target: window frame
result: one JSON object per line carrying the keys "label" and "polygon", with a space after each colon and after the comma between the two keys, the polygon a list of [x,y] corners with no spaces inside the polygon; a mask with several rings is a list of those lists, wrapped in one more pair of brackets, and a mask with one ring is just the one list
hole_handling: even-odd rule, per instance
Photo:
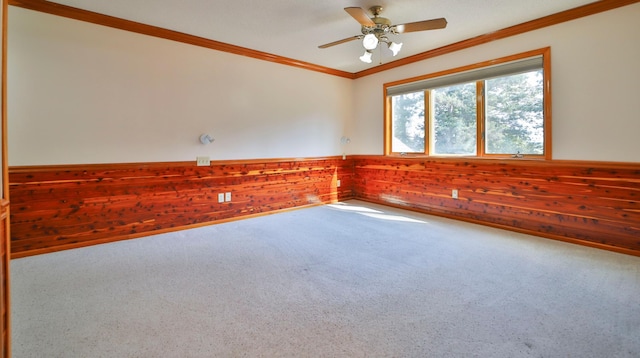
{"label": "window frame", "polygon": [[[383,84],[384,108],[384,155],[389,156],[475,158],[518,159],[552,160],[551,92],[551,70],[550,47],[542,48],[508,56],[420,76],[387,83]],[[542,57],[543,87],[543,103],[544,153],[541,155],[527,154],[522,157],[514,158],[514,153],[506,154],[489,154],[485,152],[486,145],[485,136],[485,107],[486,103],[484,91],[484,79],[476,80],[476,107],[477,114],[476,155],[436,155],[430,154],[431,150],[430,140],[433,121],[432,105],[430,89],[425,90],[425,134],[424,153],[420,152],[405,153],[399,152],[392,152],[393,127],[392,118],[392,95],[388,95],[388,89],[421,81],[443,77],[517,61],[525,60],[534,57]]]}

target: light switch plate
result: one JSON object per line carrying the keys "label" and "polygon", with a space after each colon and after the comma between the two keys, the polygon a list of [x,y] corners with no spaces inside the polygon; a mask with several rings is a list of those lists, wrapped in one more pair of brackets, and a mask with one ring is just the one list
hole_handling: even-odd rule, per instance
{"label": "light switch plate", "polygon": [[219,203],[223,203],[225,201],[225,197],[224,193],[219,193],[218,196],[218,201]]}
{"label": "light switch plate", "polygon": [[226,194],[225,192],[225,200],[226,202],[230,202],[231,200],[231,192],[227,192]]}

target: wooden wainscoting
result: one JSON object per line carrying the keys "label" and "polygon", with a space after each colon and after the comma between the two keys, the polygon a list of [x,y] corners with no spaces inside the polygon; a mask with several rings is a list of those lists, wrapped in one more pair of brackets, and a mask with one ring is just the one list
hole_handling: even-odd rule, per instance
{"label": "wooden wainscoting", "polygon": [[0,357],[10,357],[10,280],[10,274],[9,270],[10,260],[10,250],[8,237],[9,229],[8,223],[9,213],[9,200],[1,200],[0,205],[0,256],[1,260],[0,265],[0,303],[1,309],[0,332]]}
{"label": "wooden wainscoting", "polygon": [[[352,197],[353,162],[339,157],[325,158],[231,161],[212,162],[211,166],[197,167],[195,162],[14,167],[9,169],[9,184],[11,200],[11,245],[13,258],[166,232],[293,208],[332,202]],[[218,203],[218,193],[231,192],[231,202]],[[341,180],[341,186],[337,187],[337,180]]]}
{"label": "wooden wainscoting", "polygon": [[[196,167],[194,162],[17,167],[10,168],[11,224],[11,240],[12,258],[144,236],[296,208],[354,198],[610,250],[640,256],[640,165],[631,163],[440,158],[412,158],[373,156],[355,156],[345,160],[339,157],[306,159],[253,160],[213,162],[209,167]],[[218,203],[218,193],[231,192],[232,202]],[[452,199],[452,189],[458,190],[458,200]]]}
{"label": "wooden wainscoting", "polygon": [[[550,161],[441,158],[412,158],[373,156],[354,156],[355,177],[353,190],[355,198],[473,222],[640,256],[640,164],[569,161]],[[455,201],[452,197],[452,189],[457,189],[459,198]]]}

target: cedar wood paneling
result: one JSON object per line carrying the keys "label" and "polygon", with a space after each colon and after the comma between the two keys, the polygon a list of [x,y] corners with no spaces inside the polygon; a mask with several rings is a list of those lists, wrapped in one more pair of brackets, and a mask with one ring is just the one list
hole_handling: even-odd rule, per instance
{"label": "cedar wood paneling", "polygon": [[[619,163],[441,158],[404,158],[377,156],[354,156],[344,160],[338,157],[316,159],[219,162],[207,167],[197,167],[192,163],[167,163],[25,167],[10,168],[10,178],[12,255],[16,257],[148,235],[310,205],[354,198],[602,248],[640,256],[640,165]],[[231,203],[218,203],[217,196],[221,192],[232,192]],[[451,199],[451,189],[459,190],[458,200]]]}
{"label": "cedar wood paneling", "polygon": [[[336,158],[329,159],[262,161],[217,162],[207,167],[198,167],[193,163],[165,163],[35,167],[12,168],[10,172],[12,247],[13,257],[77,247],[175,230],[285,209],[336,201],[351,197],[352,162]],[[219,203],[217,194],[231,192],[232,202]],[[341,179],[341,187],[337,187],[337,177]]]}
{"label": "cedar wood paneling", "polygon": [[[353,192],[356,198],[484,224],[537,235],[630,253],[640,254],[640,165],[636,164],[560,161],[507,160],[444,158],[439,159],[411,158],[390,158],[372,156],[355,158],[355,176]],[[452,189],[458,189],[458,200],[452,198]]]}

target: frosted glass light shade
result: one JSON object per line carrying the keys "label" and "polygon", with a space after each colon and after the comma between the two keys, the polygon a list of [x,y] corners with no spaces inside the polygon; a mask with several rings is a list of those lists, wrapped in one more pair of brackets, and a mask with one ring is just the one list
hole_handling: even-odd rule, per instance
{"label": "frosted glass light shade", "polygon": [[373,62],[372,61],[372,53],[368,51],[364,51],[366,52],[361,56],[359,58],[362,62],[369,63]]}
{"label": "frosted glass light shade", "polygon": [[403,44],[402,43],[398,43],[393,42],[389,43],[389,50],[391,50],[393,54],[393,56],[396,56],[399,52],[401,49]]}
{"label": "frosted glass light shade", "polygon": [[377,38],[374,34],[367,34],[363,39],[363,44],[364,48],[368,50],[372,50],[376,48],[378,44],[379,40]]}

